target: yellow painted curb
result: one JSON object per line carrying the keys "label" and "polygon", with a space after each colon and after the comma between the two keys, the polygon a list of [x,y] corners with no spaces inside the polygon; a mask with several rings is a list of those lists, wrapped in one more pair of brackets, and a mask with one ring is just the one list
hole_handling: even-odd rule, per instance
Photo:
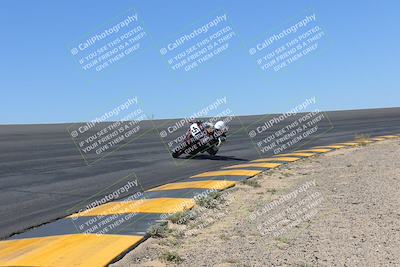
{"label": "yellow painted curb", "polygon": [[333,145],[336,146],[338,145],[341,146],[356,146],[360,144],[353,142],[343,142],[345,143],[339,143]]}
{"label": "yellow painted curb", "polygon": [[400,136],[392,135],[386,135],[382,136],[377,136],[377,138],[381,138],[390,139],[399,138]]}
{"label": "yellow painted curb", "polygon": [[315,148],[317,149],[313,149],[301,150],[295,151],[296,153],[300,152],[301,153],[325,153],[331,151],[332,151],[332,149],[324,148]]}
{"label": "yellow painted curb", "polygon": [[372,141],[383,141],[388,139],[386,138],[379,137],[375,138],[371,138]]}
{"label": "yellow painted curb", "polygon": [[317,146],[314,148],[321,149],[325,149],[323,148],[332,149],[339,149],[347,147],[344,145],[329,145],[327,146]]}
{"label": "yellow painted curb", "polygon": [[190,177],[191,178],[201,178],[205,177],[222,176],[247,176],[249,177],[254,176],[262,172],[258,170],[223,170],[221,171],[213,171],[201,173]]}
{"label": "yellow painted curb", "polygon": [[374,143],[374,141],[369,140],[366,140],[362,141],[354,141],[357,142],[359,144],[367,144]]}
{"label": "yellow painted curb", "polygon": [[251,161],[249,162],[293,162],[298,160],[301,158],[295,157],[278,157],[274,158],[263,158]]}
{"label": "yellow painted curb", "polygon": [[96,216],[102,216],[118,214],[150,213],[158,213],[162,214],[169,213],[174,213],[190,209],[194,206],[194,200],[187,198],[157,198],[153,199],[146,199],[130,201],[118,202],[110,202],[99,206],[92,209],[71,215],[69,218],[79,217]]}
{"label": "yellow painted curb", "polygon": [[283,164],[275,163],[249,163],[247,164],[241,164],[225,167],[223,167],[223,169],[227,169],[244,168],[275,168]]}
{"label": "yellow painted curb", "polygon": [[72,235],[64,235],[14,240],[0,241],[0,266],[68,266],[86,266],[90,267],[95,266],[105,266],[112,262],[117,257],[122,254],[142,240],[143,236],[106,235],[82,234],[76,234]]}
{"label": "yellow painted curb", "polygon": [[160,191],[169,190],[190,189],[204,189],[221,190],[234,186],[235,186],[236,182],[227,181],[223,180],[223,181],[214,180],[216,181],[210,180],[206,180],[208,181],[201,181],[185,182],[171,183],[164,185],[148,190],[149,191]]}
{"label": "yellow painted curb", "polygon": [[276,157],[287,156],[292,157],[290,156],[299,157],[310,157],[315,155],[315,153],[288,153],[286,154],[278,154],[274,156]]}

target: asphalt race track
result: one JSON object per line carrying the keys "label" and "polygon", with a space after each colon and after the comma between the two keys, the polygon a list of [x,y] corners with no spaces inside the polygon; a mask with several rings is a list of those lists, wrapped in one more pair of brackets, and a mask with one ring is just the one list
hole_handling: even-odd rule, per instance
{"label": "asphalt race track", "polygon": [[[95,195],[106,194],[125,184],[124,177],[134,174],[138,177],[142,189],[148,189],[169,182],[178,181],[199,172],[216,169],[220,167],[239,163],[242,161],[255,159],[261,157],[247,132],[262,122],[253,125],[255,121],[268,121],[267,116],[244,116],[235,119],[229,124],[231,133],[226,144],[215,158],[203,155],[190,159],[173,159],[160,139],[159,132],[153,126],[165,123],[165,121],[141,122],[141,128],[145,130],[146,134],[92,165],[88,166],[82,158],[67,131],[68,124],[40,125],[8,125],[0,126],[0,237],[4,238],[21,231],[65,216],[77,210]],[[396,133],[400,132],[400,108],[390,108],[349,111],[337,111],[325,113],[330,122],[324,121],[318,124],[320,134],[304,140],[287,151],[353,140],[356,134],[368,133],[372,136]],[[273,126],[258,137],[266,136],[280,129]],[[269,156],[273,151],[269,151],[261,156]],[[285,123],[290,123],[293,117]],[[119,197],[127,196],[123,194]]]}

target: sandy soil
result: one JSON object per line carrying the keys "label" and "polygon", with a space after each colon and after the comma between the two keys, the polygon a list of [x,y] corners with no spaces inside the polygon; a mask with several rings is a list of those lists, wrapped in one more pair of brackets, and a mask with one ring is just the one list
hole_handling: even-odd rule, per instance
{"label": "sandy soil", "polygon": [[112,266],[162,266],[169,265],[192,266],[400,266],[400,144],[398,140],[388,140],[361,147],[343,149],[296,162],[251,179],[250,184],[241,184],[223,194],[224,201],[214,209],[197,208],[193,211],[196,218],[183,225],[169,223],[170,231],[165,238],[150,238]]}

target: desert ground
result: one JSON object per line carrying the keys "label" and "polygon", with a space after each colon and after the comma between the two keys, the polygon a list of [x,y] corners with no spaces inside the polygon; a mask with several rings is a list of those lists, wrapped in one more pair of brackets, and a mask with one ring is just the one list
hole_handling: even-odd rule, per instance
{"label": "desert ground", "polygon": [[400,142],[396,140],[388,140],[362,146],[340,149],[285,165],[279,168],[268,171],[216,196],[214,200],[204,203],[185,213],[172,217],[166,226],[160,226],[150,238],[111,266],[304,266],[400,266]]}

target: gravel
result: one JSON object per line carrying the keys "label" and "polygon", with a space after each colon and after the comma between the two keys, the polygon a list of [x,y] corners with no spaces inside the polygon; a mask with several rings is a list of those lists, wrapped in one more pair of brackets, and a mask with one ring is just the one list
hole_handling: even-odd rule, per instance
{"label": "gravel", "polygon": [[[400,266],[400,145],[398,140],[388,140],[360,147],[341,149],[290,164],[254,178],[262,187],[241,184],[225,193],[225,201],[215,209],[199,210],[195,219],[184,225],[169,224],[172,230],[170,237],[157,239],[152,237],[112,266],[163,266],[168,265],[191,266]],[[182,262],[165,262],[166,258],[177,258]],[[165,257],[171,254],[175,257]]]}

